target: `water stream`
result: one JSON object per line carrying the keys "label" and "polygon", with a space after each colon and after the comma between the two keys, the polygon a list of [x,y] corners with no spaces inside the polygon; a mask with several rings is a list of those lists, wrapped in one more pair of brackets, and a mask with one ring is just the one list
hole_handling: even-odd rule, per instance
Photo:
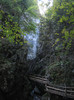
{"label": "water stream", "polygon": [[30,33],[31,34],[26,34],[26,38],[28,42],[29,45],[28,50],[27,59],[31,59],[31,60],[35,58],[36,58],[37,49],[38,43],[39,33],[39,29],[38,25],[40,21],[39,19],[34,19],[34,21],[35,21],[37,25],[35,30],[35,34],[32,30]]}

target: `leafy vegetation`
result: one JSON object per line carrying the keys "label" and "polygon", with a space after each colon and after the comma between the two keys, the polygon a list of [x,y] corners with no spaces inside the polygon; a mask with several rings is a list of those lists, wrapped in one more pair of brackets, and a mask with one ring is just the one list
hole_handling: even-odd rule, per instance
{"label": "leafy vegetation", "polygon": [[[41,59],[39,60],[41,61],[37,62],[36,66],[36,71],[38,68],[37,67],[39,67],[40,70],[41,68],[44,72],[37,70],[39,71],[38,73],[40,72],[40,74],[48,76],[49,80],[54,84],[65,85],[69,86],[73,86],[74,82],[73,80],[74,74],[73,75],[74,66],[73,68],[74,64],[74,61],[73,63],[74,57],[73,58],[74,52],[74,44],[73,46],[74,42],[74,27],[73,29],[74,23],[73,19],[74,15],[74,8],[73,10],[74,5],[74,1],[72,0],[53,0],[53,6],[48,9],[45,15],[45,17],[41,17],[40,28],[40,40],[39,38],[40,48],[41,48],[39,52],[41,52],[42,53],[37,56]],[[41,66],[46,66],[44,67]],[[52,80],[49,79],[51,78]]]}
{"label": "leafy vegetation", "polygon": [[[0,0],[0,99],[2,100],[1,96],[3,95],[4,95],[3,97],[8,100],[14,100],[18,99],[19,100],[24,99],[29,100],[29,95],[28,91],[29,92],[31,88],[29,80],[25,77],[25,75],[27,71],[28,68],[27,55],[28,48],[27,41],[24,36],[27,34],[25,33],[29,34],[32,30],[35,33],[36,24],[35,23],[33,20],[33,19],[38,18],[38,15],[36,11],[38,11],[38,9],[37,5],[36,0]],[[27,87],[29,87],[28,90],[27,89]],[[25,92],[26,90],[27,92]],[[1,94],[2,92],[2,95]],[[24,94],[25,93],[25,96]],[[30,99],[31,100],[31,97]]]}
{"label": "leafy vegetation", "polygon": [[61,37],[62,41],[58,40],[61,42],[62,42],[63,47],[67,49],[71,47],[72,40],[74,39],[74,28],[73,30],[74,21],[73,16],[74,18],[74,8],[73,10],[74,5],[74,1],[72,0],[63,0],[57,1],[59,0],[54,0],[53,2],[53,6],[49,9],[48,10],[46,14],[47,18],[48,21],[52,20],[56,27],[54,28],[56,29],[55,33],[58,39],[61,35]]}
{"label": "leafy vegetation", "polygon": [[[45,17],[40,16],[38,11],[37,0],[0,0],[0,90],[2,90],[7,96],[7,100],[27,100],[31,100],[31,98],[29,99],[29,95],[31,90],[32,92],[32,88],[30,82],[26,76],[26,74],[31,73],[45,75],[49,80],[52,84],[56,84],[66,86],[74,86],[74,39],[74,28],[73,30],[74,22],[74,18],[73,20],[74,14],[74,1],[72,0],[53,0],[53,6],[49,8],[49,3],[46,5],[48,9],[45,15]],[[41,19],[38,27],[40,32],[38,41],[39,43],[37,49],[37,56],[36,58],[31,60],[27,60],[28,49],[28,45],[26,39],[25,40],[25,35],[30,33],[31,32],[35,33],[36,29],[36,24],[34,20],[34,19],[38,19],[37,18]]]}
{"label": "leafy vegetation", "polygon": [[[36,1],[34,0],[27,0],[29,1],[25,0],[12,0],[14,1],[8,0],[1,0],[0,3],[0,9],[1,7],[0,12],[0,36],[1,38],[5,37],[11,42],[17,41],[15,42],[18,43],[16,42],[21,42],[21,39],[22,41],[24,35],[26,34],[24,33],[29,33],[30,31],[34,31],[35,33],[35,28],[36,26],[32,19],[35,17],[37,17],[35,12],[38,8],[37,7]],[[23,30],[22,28],[23,26]]]}

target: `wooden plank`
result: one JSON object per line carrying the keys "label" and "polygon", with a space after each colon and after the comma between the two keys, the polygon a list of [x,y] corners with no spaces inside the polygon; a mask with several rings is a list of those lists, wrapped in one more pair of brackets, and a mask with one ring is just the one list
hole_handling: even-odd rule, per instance
{"label": "wooden plank", "polygon": [[48,89],[57,90],[55,91],[65,92],[65,90],[53,87],[49,86],[47,86]]}
{"label": "wooden plank", "polygon": [[50,86],[50,85],[57,88],[70,89],[68,90],[72,89],[73,91],[74,87],[70,87],[60,86],[51,84],[47,84]]}
{"label": "wooden plank", "polygon": [[74,89],[73,91],[74,87],[70,87],[58,86],[52,84],[48,84],[48,79],[37,76],[34,76],[30,75],[29,78],[34,81],[44,84],[45,84],[46,90],[45,91],[55,94],[62,96],[67,96],[69,98],[74,98]]}
{"label": "wooden plank", "polygon": [[48,82],[46,81],[42,80],[44,81],[38,79],[32,78],[30,78],[31,80],[36,81],[40,83],[46,84]]}
{"label": "wooden plank", "polygon": [[48,81],[48,79],[39,77],[38,77],[33,76],[28,78],[32,78],[44,80]]}
{"label": "wooden plank", "polygon": [[71,98],[74,99],[74,95],[73,95],[66,93],[61,92],[54,90],[50,89],[46,89],[45,91],[51,93],[58,95],[65,97]]}
{"label": "wooden plank", "polygon": [[65,91],[69,93],[74,93],[74,91],[70,90],[62,89],[49,86],[46,87],[49,89],[53,89],[53,90],[65,92]]}
{"label": "wooden plank", "polygon": [[50,89],[46,89],[47,92],[55,94],[62,96],[66,96],[66,94],[62,92]]}

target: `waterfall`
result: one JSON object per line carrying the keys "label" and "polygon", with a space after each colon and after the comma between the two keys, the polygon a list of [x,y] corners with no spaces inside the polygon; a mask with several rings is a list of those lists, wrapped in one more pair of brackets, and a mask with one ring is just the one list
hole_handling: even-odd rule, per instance
{"label": "waterfall", "polygon": [[[39,30],[38,25],[37,25],[35,30],[35,34],[34,32],[30,32],[30,34],[26,34],[26,38],[27,40],[29,45],[28,50],[27,59],[32,59],[36,58],[37,48],[39,35]],[[37,24],[39,24],[40,20],[39,22],[39,19],[33,19],[36,23]]]}

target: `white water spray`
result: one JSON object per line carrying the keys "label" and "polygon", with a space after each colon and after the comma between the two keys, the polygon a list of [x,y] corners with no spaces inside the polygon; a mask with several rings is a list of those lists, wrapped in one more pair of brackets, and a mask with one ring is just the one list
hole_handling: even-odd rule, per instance
{"label": "white water spray", "polygon": [[[39,29],[37,25],[35,30],[36,32],[37,33],[30,32],[30,34],[26,34],[26,38],[29,44],[28,50],[27,59],[32,59],[36,58],[37,48],[39,35]],[[40,21],[38,19],[34,19],[34,21],[38,24]]]}

